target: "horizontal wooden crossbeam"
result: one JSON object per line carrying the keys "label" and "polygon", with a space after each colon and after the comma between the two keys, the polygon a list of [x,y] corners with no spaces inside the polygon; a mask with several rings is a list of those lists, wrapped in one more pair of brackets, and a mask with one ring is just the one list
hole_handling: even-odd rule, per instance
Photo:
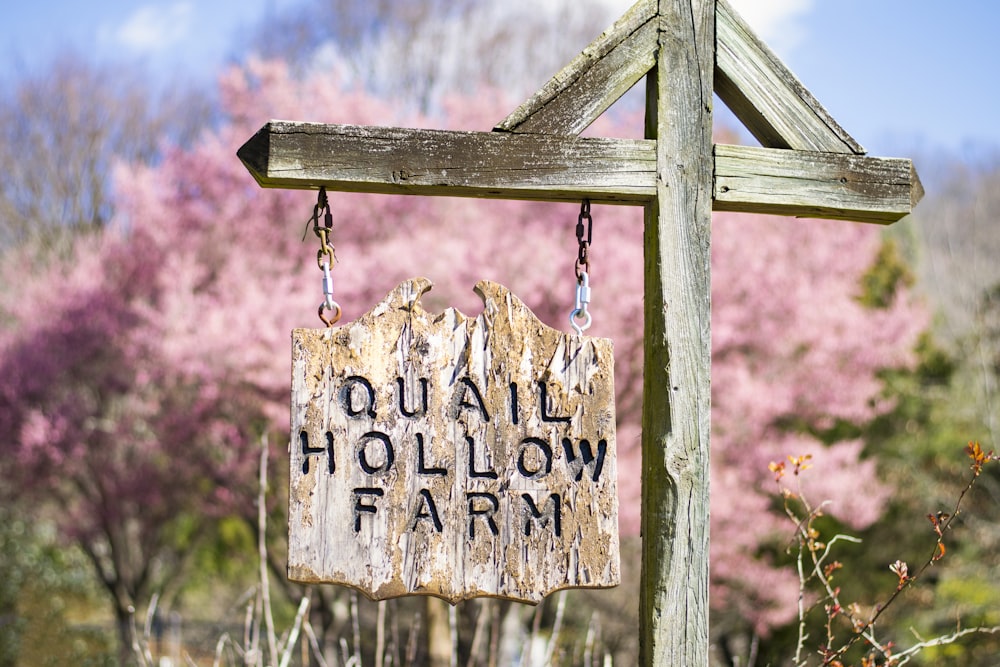
{"label": "horizontal wooden crossbeam", "polygon": [[[585,198],[597,203],[641,205],[655,199],[656,141],[492,132],[464,132],[271,121],[237,151],[239,156],[261,187],[315,189],[321,186],[340,191],[576,202]],[[842,219],[888,224],[908,215],[923,192],[910,160],[830,153],[721,145],[715,146],[715,210]]]}
{"label": "horizontal wooden crossbeam", "polygon": [[846,220],[883,224],[890,224],[910,213],[924,192],[910,159],[880,158],[849,154],[759,148],[719,144],[714,147],[715,169],[713,210],[746,212]]}
{"label": "horizontal wooden crossbeam", "polygon": [[654,197],[655,145],[648,141],[492,132],[464,132],[270,121],[238,151],[238,155],[262,187],[327,188],[339,191],[558,201],[578,201],[585,198],[604,203],[642,204]]}

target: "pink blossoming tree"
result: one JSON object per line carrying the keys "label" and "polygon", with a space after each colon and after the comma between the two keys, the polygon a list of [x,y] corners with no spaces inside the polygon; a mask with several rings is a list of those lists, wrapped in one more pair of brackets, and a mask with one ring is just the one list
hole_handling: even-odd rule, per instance
{"label": "pink blossoming tree", "polygon": [[[72,261],[41,272],[9,261],[0,302],[5,326],[0,343],[0,462],[12,491],[45,504],[64,533],[89,553],[121,619],[181,570],[187,546],[220,515],[252,511],[256,439],[264,432],[287,430],[290,328],[320,325],[315,313],[322,296],[314,236],[301,239],[315,194],[260,190],[235,157],[236,149],[268,119],[486,129],[513,107],[494,94],[451,100],[445,118],[401,117],[394,105],[320,75],[296,79],[280,63],[258,61],[229,72],[220,83],[228,121],[186,151],[172,150],[154,167],[119,166],[115,176],[119,215],[112,230],[79,243]],[[874,521],[885,493],[858,442],[822,443],[797,424],[821,429],[843,419],[861,423],[879,412],[877,370],[910,362],[913,344],[928,318],[907,293],[899,293],[888,308],[872,309],[859,304],[860,279],[880,248],[879,229],[850,223],[790,220],[721,214],[714,221],[713,302],[712,605],[735,613],[758,632],[792,618],[798,585],[757,552],[785,530],[768,496],[773,483],[766,464],[787,454],[810,454],[825,473],[811,478],[810,496],[831,499],[830,512],[856,528]],[[331,194],[336,252],[335,293],[348,321],[362,314],[407,276],[426,275],[438,285],[424,300],[429,310],[452,305],[472,315],[482,307],[471,288],[482,277],[505,283],[550,325],[566,330],[573,296],[576,206],[517,202]],[[621,524],[626,534],[638,532],[642,308],[642,213],[636,208],[595,206],[592,269],[594,335],[613,337],[616,347]],[[629,119],[601,121],[594,134],[629,134]]]}

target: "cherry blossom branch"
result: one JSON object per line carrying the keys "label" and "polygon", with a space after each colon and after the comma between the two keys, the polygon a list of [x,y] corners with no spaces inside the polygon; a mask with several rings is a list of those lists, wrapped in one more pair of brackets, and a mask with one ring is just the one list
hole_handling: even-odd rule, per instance
{"label": "cherry blossom branch", "polygon": [[[811,456],[787,457],[788,462],[772,462],[768,468],[775,476],[786,514],[795,525],[797,547],[796,566],[799,580],[798,619],[798,637],[794,662],[797,667],[804,667],[809,662],[802,658],[808,636],[806,632],[806,617],[813,608],[824,602],[826,643],[819,651],[825,665],[842,667],[841,659],[859,640],[864,639],[872,646],[872,653],[879,654],[887,660],[886,665],[903,665],[924,648],[952,643],[965,636],[976,633],[991,634],[1000,632],[1000,627],[989,628],[981,627],[960,630],[948,635],[921,642],[900,653],[893,654],[893,642],[882,643],[876,638],[875,625],[884,612],[933,565],[942,559],[946,553],[944,537],[962,510],[962,504],[981,474],[984,466],[998,458],[993,451],[984,452],[978,442],[971,442],[965,450],[972,462],[973,475],[959,494],[951,513],[937,512],[928,516],[937,537],[930,555],[915,574],[910,574],[907,564],[899,559],[888,567],[898,578],[897,588],[884,603],[876,605],[874,612],[865,620],[860,617],[860,608],[856,603],[845,607],[840,598],[840,588],[833,585],[833,574],[843,566],[837,561],[829,562],[834,544],[840,541],[860,543],[860,539],[839,533],[827,542],[822,542],[813,522],[824,515],[824,503],[814,509],[801,490],[800,473],[811,467]],[[851,624],[852,635],[843,645],[835,649],[836,637],[834,620],[841,615]],[[825,596],[808,610],[805,605],[807,586],[815,578]],[[797,478],[797,493],[781,485],[781,481],[789,471]],[[864,658],[863,665],[875,664],[869,658]],[[793,505],[793,500],[802,506],[799,512]],[[809,556],[808,573],[806,563],[807,552]]]}

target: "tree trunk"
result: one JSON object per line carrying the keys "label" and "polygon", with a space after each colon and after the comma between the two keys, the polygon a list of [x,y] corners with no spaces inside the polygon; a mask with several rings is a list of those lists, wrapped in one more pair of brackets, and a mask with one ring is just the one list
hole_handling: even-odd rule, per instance
{"label": "tree trunk", "polygon": [[120,598],[116,598],[114,611],[119,642],[118,651],[119,659],[117,663],[123,667],[136,664],[132,646],[135,639],[132,630],[130,606],[126,601],[124,604]]}
{"label": "tree trunk", "polygon": [[452,667],[452,650],[448,603],[438,598],[427,596],[426,601],[426,608],[428,643],[428,654],[430,667]]}

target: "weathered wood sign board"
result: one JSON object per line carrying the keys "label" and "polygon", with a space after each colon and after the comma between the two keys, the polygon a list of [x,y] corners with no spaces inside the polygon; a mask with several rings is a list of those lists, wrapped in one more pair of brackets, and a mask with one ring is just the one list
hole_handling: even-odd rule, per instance
{"label": "weathered wood sign board", "polygon": [[432,284],[420,277],[400,284],[369,313],[342,328],[294,330],[289,535],[289,577],[296,581],[346,584],[377,600],[411,594],[430,594],[455,602],[481,595],[536,602],[555,590],[571,587],[609,587],[620,583],[612,341],[562,333],[542,324],[519,299],[499,284],[484,281],[475,286],[486,307],[477,318],[468,318],[452,308],[437,316],[424,311],[419,300]]}

